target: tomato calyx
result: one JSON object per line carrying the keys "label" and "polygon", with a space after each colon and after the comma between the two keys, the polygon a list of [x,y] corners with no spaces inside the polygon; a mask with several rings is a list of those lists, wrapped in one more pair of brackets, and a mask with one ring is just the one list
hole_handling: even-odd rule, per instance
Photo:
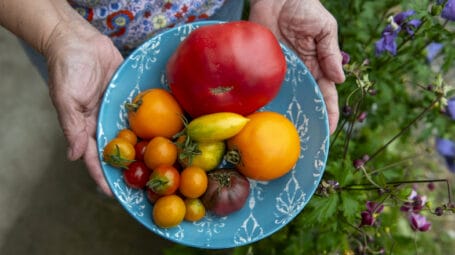
{"label": "tomato calyx", "polygon": [[122,168],[127,169],[129,164],[135,161],[136,160],[131,160],[123,158],[121,155],[120,149],[118,145],[115,145],[115,154],[113,155],[108,155],[106,159],[104,160],[108,163],[112,165],[118,166]]}
{"label": "tomato calyx", "polygon": [[237,165],[241,163],[241,156],[239,151],[235,149],[231,149],[227,151],[225,155],[225,160],[229,163],[234,164],[232,165]]}
{"label": "tomato calyx", "polygon": [[148,187],[153,191],[159,193],[159,192],[161,188],[169,183],[169,180],[168,180],[164,178],[156,178],[149,180],[147,183],[147,187]]}
{"label": "tomato calyx", "polygon": [[[189,166],[190,165],[192,164],[193,157],[202,153],[199,149],[198,147],[198,143],[193,141],[192,140],[189,136],[182,136],[182,138],[181,139],[177,140],[176,144],[178,148],[180,151],[179,156],[179,160],[183,161],[187,160]],[[178,140],[182,140],[183,138],[183,142]]]}
{"label": "tomato calyx", "polygon": [[141,100],[143,99],[138,99],[140,100],[136,100],[138,101],[134,103],[132,102],[126,102],[125,104],[125,108],[126,108],[128,112],[137,112],[140,107],[141,106],[143,101]]}
{"label": "tomato calyx", "polygon": [[231,178],[233,174],[233,172],[225,171],[220,171],[218,172],[214,172],[211,176],[213,179],[217,181],[219,185],[218,190],[219,190],[226,187],[228,188],[231,187]]}

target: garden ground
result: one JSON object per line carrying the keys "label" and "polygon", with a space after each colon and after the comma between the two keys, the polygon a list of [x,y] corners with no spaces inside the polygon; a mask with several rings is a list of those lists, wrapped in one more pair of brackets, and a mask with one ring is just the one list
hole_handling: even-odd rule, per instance
{"label": "garden ground", "polygon": [[71,162],[65,159],[66,144],[58,125],[55,111],[50,101],[46,86],[23,52],[15,37],[7,31],[0,27],[0,96],[0,162],[2,162],[0,169],[0,255],[17,255],[28,254],[32,255],[113,254],[160,254],[161,247],[169,245],[167,241],[160,238],[135,221],[127,213],[115,200],[106,197],[97,191],[82,162]]}

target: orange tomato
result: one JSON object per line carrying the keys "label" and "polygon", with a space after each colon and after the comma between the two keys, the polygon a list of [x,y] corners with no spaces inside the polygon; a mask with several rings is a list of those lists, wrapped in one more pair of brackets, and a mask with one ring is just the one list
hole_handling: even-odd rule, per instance
{"label": "orange tomato", "polygon": [[299,135],[293,123],[284,116],[278,113],[272,112],[257,112],[247,116],[250,120],[242,130],[235,136],[227,141],[228,150],[227,155],[227,159],[233,163],[235,163],[238,170],[247,177],[258,180],[267,181],[281,177],[290,171],[296,163],[300,154],[300,140]]}
{"label": "orange tomato", "polygon": [[164,228],[168,228],[176,226],[182,222],[184,218],[186,211],[185,203],[179,196],[175,195],[167,195],[161,197],[154,203],[152,214],[154,223],[158,226]]}
{"label": "orange tomato", "polygon": [[158,136],[149,141],[145,150],[144,157],[144,162],[148,168],[152,169],[152,170],[161,165],[165,165],[170,166],[174,165],[177,159],[178,151],[177,146],[169,139],[164,137]]}
{"label": "orange tomato", "polygon": [[103,152],[103,160],[107,163],[115,167],[127,168],[133,161],[134,163],[135,155],[135,151],[134,147],[131,143],[126,140],[122,138],[114,138],[104,147]]}
{"label": "orange tomato", "polygon": [[161,136],[170,138],[183,129],[183,122],[182,118],[183,114],[183,110],[173,96],[167,91],[163,89],[154,88],[142,92],[135,97],[131,103],[127,103],[126,107],[128,111],[128,119],[130,127],[136,135],[143,139],[150,139],[157,136]]}
{"label": "orange tomato", "polygon": [[122,138],[126,140],[132,144],[133,146],[136,145],[137,141],[138,140],[136,134],[131,130],[126,128],[121,130],[120,130],[117,135],[118,138]]}
{"label": "orange tomato", "polygon": [[200,199],[196,198],[188,198],[184,200],[184,201],[186,209],[186,213],[185,214],[184,219],[188,221],[197,221],[201,219],[205,216],[206,212],[205,208],[203,204]]}
{"label": "orange tomato", "polygon": [[206,191],[208,183],[208,178],[206,172],[201,167],[191,166],[184,169],[180,174],[180,183],[179,190],[181,194],[188,198],[197,198],[201,196]]}

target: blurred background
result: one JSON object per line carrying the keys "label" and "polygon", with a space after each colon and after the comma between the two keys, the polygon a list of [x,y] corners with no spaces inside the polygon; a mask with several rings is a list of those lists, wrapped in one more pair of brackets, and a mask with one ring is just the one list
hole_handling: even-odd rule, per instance
{"label": "blurred background", "polygon": [[29,61],[16,38],[8,31],[0,27],[0,158],[0,255],[43,254],[49,255],[94,254],[162,254],[161,249],[171,243],[155,235],[134,220],[116,201],[101,194],[87,172],[83,163],[66,161],[66,143],[57,121],[56,114],[49,97],[46,85]]}

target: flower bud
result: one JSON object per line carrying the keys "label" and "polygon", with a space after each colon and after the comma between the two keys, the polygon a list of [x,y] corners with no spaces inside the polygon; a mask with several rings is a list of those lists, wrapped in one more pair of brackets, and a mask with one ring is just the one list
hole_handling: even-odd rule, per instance
{"label": "flower bud", "polygon": [[364,166],[364,162],[365,163],[362,159],[357,159],[353,161],[353,165],[355,169],[359,169]]}
{"label": "flower bud", "polygon": [[350,55],[347,53],[343,51],[341,51],[342,59],[342,65],[345,65],[349,63],[350,61]]}
{"label": "flower bud", "polygon": [[367,112],[363,111],[365,112],[360,113],[360,114],[357,119],[359,122],[363,122],[367,117],[368,113],[367,115]]}
{"label": "flower bud", "polygon": [[435,212],[434,210],[435,215],[440,216],[442,216],[444,212],[443,213],[443,208],[442,207],[439,207],[435,208]]}
{"label": "flower bud", "polygon": [[431,6],[430,14],[433,16],[439,16],[441,14],[442,10],[442,5],[437,5],[435,4]]}
{"label": "flower bud", "polygon": [[349,105],[345,105],[344,107],[343,105],[342,111],[342,115],[345,117],[347,117],[351,115],[352,113],[352,109]]}

